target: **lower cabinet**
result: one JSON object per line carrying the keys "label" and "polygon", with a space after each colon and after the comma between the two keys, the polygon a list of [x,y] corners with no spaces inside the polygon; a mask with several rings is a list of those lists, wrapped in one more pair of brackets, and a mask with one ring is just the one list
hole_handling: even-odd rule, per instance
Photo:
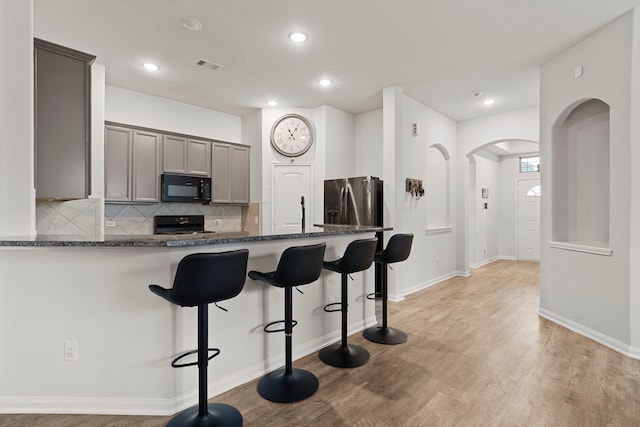
{"label": "lower cabinet", "polygon": [[214,142],[212,148],[212,173],[213,188],[212,203],[224,203],[245,204],[249,203],[249,147]]}
{"label": "lower cabinet", "polygon": [[122,127],[107,125],[105,129],[105,201],[156,202],[160,202],[160,186],[159,179],[161,171],[161,135],[157,133]]}

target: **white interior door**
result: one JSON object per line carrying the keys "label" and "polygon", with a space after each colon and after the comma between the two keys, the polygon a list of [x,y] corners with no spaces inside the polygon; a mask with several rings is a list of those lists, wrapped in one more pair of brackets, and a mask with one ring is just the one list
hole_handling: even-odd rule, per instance
{"label": "white interior door", "polygon": [[540,256],[540,197],[541,193],[540,180],[522,180],[518,182],[518,259],[527,260],[539,260]]}
{"label": "white interior door", "polygon": [[312,172],[311,165],[274,165],[273,170],[273,196],[272,200],[273,224],[273,231],[276,233],[299,232],[302,230],[302,214],[301,197],[304,196],[306,212],[306,226],[308,227],[312,224],[313,206],[311,179]]}

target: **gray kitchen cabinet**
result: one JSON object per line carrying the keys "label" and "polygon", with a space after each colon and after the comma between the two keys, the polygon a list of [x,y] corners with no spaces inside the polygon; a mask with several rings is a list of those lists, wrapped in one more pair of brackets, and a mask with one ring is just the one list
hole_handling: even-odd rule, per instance
{"label": "gray kitchen cabinet", "polygon": [[161,135],[157,133],[143,130],[111,125],[105,125],[105,200],[113,202],[158,202],[160,198],[161,144]]}
{"label": "gray kitchen cabinet", "polygon": [[163,137],[163,171],[169,173],[177,173],[193,175],[211,176],[211,142],[166,134]]}
{"label": "gray kitchen cabinet", "polygon": [[110,201],[131,201],[132,196],[131,175],[130,171],[131,167],[131,161],[133,137],[133,130],[131,129],[113,126],[105,126],[105,156],[104,160],[105,180],[105,200]]}
{"label": "gray kitchen cabinet", "polygon": [[193,175],[201,175],[209,177],[211,176],[211,164],[212,160],[211,149],[211,142],[207,141],[202,141],[189,138],[187,146],[187,173]]}
{"label": "gray kitchen cabinet", "polygon": [[186,173],[187,165],[187,138],[170,135],[164,135],[163,140],[163,172],[170,173]]}
{"label": "gray kitchen cabinet", "polygon": [[35,165],[36,199],[79,199],[86,198],[90,192],[90,113],[91,65],[96,57],[91,55],[38,39],[34,39],[34,53],[35,149]]}
{"label": "gray kitchen cabinet", "polygon": [[137,202],[160,202],[161,147],[162,136],[157,133],[134,129],[133,134],[132,178],[132,201]]}
{"label": "gray kitchen cabinet", "polygon": [[243,146],[214,142],[212,149],[212,174],[213,188],[212,203],[224,203],[245,204],[249,203],[249,148]]}

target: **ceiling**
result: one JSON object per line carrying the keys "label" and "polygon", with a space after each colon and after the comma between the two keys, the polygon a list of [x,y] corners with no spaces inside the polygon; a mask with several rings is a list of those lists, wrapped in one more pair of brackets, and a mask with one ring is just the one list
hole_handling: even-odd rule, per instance
{"label": "ceiling", "polygon": [[[328,105],[350,113],[359,113],[382,107],[382,88],[397,85],[406,94],[457,121],[534,106],[539,102],[539,65],[609,21],[640,4],[639,0],[217,0],[34,0],[34,32],[37,37],[96,55],[98,62],[105,65],[107,84],[133,90],[240,116],[258,108],[268,108],[267,100],[278,100],[278,108],[311,108]],[[179,24],[183,18],[196,18],[204,25],[200,32],[188,31]],[[192,64],[198,57],[223,65],[218,71],[205,70]],[[292,31],[306,32],[308,41],[296,44],[287,38]],[[154,62],[161,68],[152,74],[140,67],[143,62]],[[330,78],[334,83],[325,89],[316,83],[321,78]],[[490,108],[481,104],[487,96],[497,101]]]}

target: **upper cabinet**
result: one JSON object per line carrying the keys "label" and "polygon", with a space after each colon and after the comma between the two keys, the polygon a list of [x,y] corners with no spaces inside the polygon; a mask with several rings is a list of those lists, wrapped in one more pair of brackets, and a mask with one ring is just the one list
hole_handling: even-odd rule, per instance
{"label": "upper cabinet", "polygon": [[213,188],[212,203],[222,203],[245,204],[249,203],[249,147],[223,143],[214,142],[212,150]]}
{"label": "upper cabinet", "polygon": [[163,137],[163,172],[205,176],[211,177],[211,142],[194,139],[186,137],[165,134]]}
{"label": "upper cabinet", "polygon": [[149,131],[118,126],[108,125],[105,128],[105,200],[123,202],[160,202],[160,184],[162,135]]}
{"label": "upper cabinet", "polygon": [[41,199],[77,199],[86,198],[90,192],[90,103],[91,69],[95,56],[38,39],[34,39],[35,117],[35,144],[36,198]]}

